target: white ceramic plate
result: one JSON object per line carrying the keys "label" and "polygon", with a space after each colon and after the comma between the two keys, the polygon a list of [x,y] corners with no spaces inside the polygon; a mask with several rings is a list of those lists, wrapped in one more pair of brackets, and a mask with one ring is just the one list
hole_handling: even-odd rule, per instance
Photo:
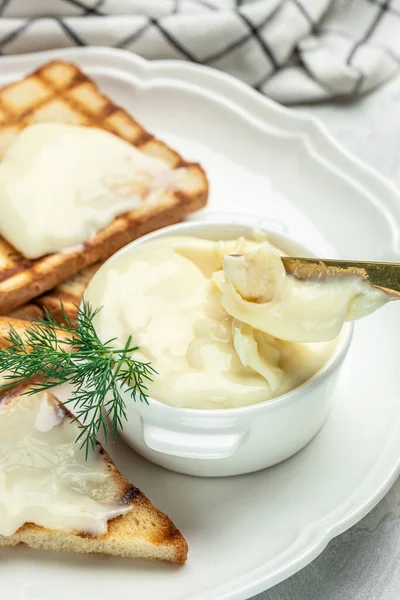
{"label": "white ceramic plate", "polygon": [[[120,441],[110,453],[129,479],[144,491],[157,506],[171,516],[188,540],[190,551],[187,564],[183,567],[106,557],[87,557],[35,552],[24,547],[0,551],[0,592],[9,599],[43,600],[85,598],[108,600],[116,595],[154,600],[230,600],[247,598],[287,578],[313,560],[332,538],[362,518],[386,493],[400,472],[400,404],[398,395],[400,307],[394,304],[357,324],[354,341],[337,391],[334,408],[321,432],[305,450],[279,466],[253,475],[217,480],[198,479],[168,472],[139,458]],[[177,62],[149,63],[125,52],[100,49],[75,49],[0,59],[0,84],[7,83],[55,56],[77,62],[118,103],[122,104],[141,122],[188,157],[204,164],[211,182],[211,199],[203,218],[211,211],[258,214],[269,224],[283,230],[320,253],[333,256],[399,260],[400,198],[394,187],[339,147],[318,122],[276,105],[231,78],[211,70]]]}

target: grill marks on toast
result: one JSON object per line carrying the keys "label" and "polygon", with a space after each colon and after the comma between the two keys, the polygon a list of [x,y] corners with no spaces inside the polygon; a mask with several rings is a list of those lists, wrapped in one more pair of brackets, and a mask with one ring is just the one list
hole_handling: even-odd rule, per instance
{"label": "grill marks on toast", "polygon": [[33,302],[25,305],[16,309],[10,313],[9,317],[14,319],[18,319],[26,321],[33,321],[41,319],[44,317],[44,312],[42,308]]}
{"label": "grill marks on toast", "polygon": [[116,105],[75,65],[58,61],[52,61],[21,80],[0,89],[0,159],[22,129],[33,123],[44,122],[57,122],[95,127],[106,130],[120,137],[149,155],[160,159],[174,169],[179,168],[184,170],[184,176],[180,182],[180,189],[173,193],[166,191],[160,196],[158,205],[147,205],[145,200],[140,208],[118,217],[79,250],[49,255],[37,260],[28,260],[0,238],[0,315],[8,314],[13,310],[57,285],[73,274],[100,259],[106,258],[128,242],[150,231],[179,221],[187,214],[204,206],[208,196],[208,183],[203,169],[197,164],[187,162],[176,152],[150,134],[122,108]]}
{"label": "grill marks on toast", "polygon": [[[111,114],[119,109],[97,90],[96,86],[74,65],[54,61],[42,67],[21,81],[10,84],[0,90],[0,124],[8,126],[7,131],[9,135],[16,134],[27,125],[45,120],[47,123],[53,115],[58,123],[60,116],[65,117],[64,123],[98,126],[104,127],[104,119]],[[135,144],[136,138],[129,139],[123,136],[128,141]],[[92,122],[95,118],[97,123]]]}
{"label": "grill marks on toast", "polygon": [[[101,93],[97,86],[73,64],[56,61],[52,61],[37,70],[23,80],[5,86],[0,91],[0,123],[3,129],[0,133],[0,156],[5,152],[20,131],[27,126],[39,122],[59,122],[75,125],[92,126],[107,130],[153,156],[151,141],[156,139],[138,123],[123,109],[112,103],[108,97]],[[182,159],[180,155],[158,140],[156,140],[156,147],[162,146],[161,156],[174,168],[187,166],[189,163]]]}
{"label": "grill marks on toast", "polygon": [[98,262],[78,272],[60,284],[55,288],[49,292],[16,309],[10,313],[9,317],[31,321],[44,318],[45,314],[45,309],[52,314],[55,319],[61,324],[63,320],[62,315],[62,310],[71,318],[75,319],[77,315],[77,308],[81,303],[86,289],[90,281],[94,274],[103,263],[99,260]]}
{"label": "grill marks on toast", "polygon": [[[10,327],[12,327],[24,338],[26,328],[28,324],[25,320],[15,317],[10,317],[6,316],[4,317],[0,317],[0,347],[4,347],[6,344],[6,340],[9,335]],[[0,384],[5,383],[0,373]]]}
{"label": "grill marks on toast", "polygon": [[31,267],[32,261],[26,258],[9,244],[7,241],[0,237],[0,283],[4,280],[15,274],[21,270],[26,269]]}
{"label": "grill marks on toast", "polygon": [[[168,517],[152,505],[146,496],[120,473],[102,446],[97,442],[98,447],[110,474],[109,489],[104,490],[105,497],[112,502],[131,506],[131,511],[108,521],[108,531],[103,536],[94,536],[85,532],[50,530],[32,523],[25,523],[13,536],[0,536],[0,546],[13,546],[23,543],[34,548],[82,553],[107,553],[120,556],[159,559],[177,563],[185,562],[187,555],[187,544],[180,532]],[[28,384],[22,384],[0,395],[0,404],[18,402],[19,397],[28,389]],[[58,399],[48,392],[41,392],[46,395],[49,401],[58,406]],[[65,419],[73,419],[73,415],[63,406]]]}
{"label": "grill marks on toast", "polygon": [[62,308],[70,318],[76,318],[77,314],[77,307],[80,305],[86,289],[92,277],[102,264],[102,261],[99,261],[94,264],[87,267],[66,280],[49,292],[36,299],[36,306],[44,313],[44,309],[48,310],[58,322],[62,323]]}

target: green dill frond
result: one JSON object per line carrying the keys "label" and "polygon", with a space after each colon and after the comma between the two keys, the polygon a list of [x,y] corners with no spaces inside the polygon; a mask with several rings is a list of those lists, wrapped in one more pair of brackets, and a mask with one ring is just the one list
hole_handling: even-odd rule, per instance
{"label": "green dill frond", "polygon": [[121,391],[121,386],[133,401],[147,402],[147,383],[157,373],[150,364],[133,359],[131,354],[139,348],[131,345],[131,337],[122,348],[116,347],[115,338],[103,343],[98,336],[93,321],[99,310],[91,307],[89,303],[83,302],[75,318],[71,318],[62,307],[62,324],[58,323],[46,309],[43,319],[28,326],[22,336],[11,326],[4,348],[0,348],[0,371],[5,382],[0,388],[2,391],[30,379],[34,379],[26,393],[33,394],[66,383],[72,384],[73,389],[70,399],[64,403],[72,406],[80,425],[80,431],[77,440],[87,453],[90,447],[94,447],[96,439],[100,431],[104,433],[107,443],[110,427],[113,438],[115,439],[118,427],[122,428],[127,417],[125,400]]}

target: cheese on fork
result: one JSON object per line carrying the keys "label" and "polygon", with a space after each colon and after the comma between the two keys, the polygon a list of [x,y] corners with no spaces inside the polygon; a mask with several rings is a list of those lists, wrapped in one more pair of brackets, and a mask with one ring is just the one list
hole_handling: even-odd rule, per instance
{"label": "cheese on fork", "polygon": [[72,423],[64,410],[51,401],[47,393],[39,393],[32,396],[22,395],[17,402],[8,403],[3,401],[0,405],[0,536],[12,536],[24,523],[32,523],[50,529],[88,533],[92,535],[101,535],[107,532],[107,521],[129,511],[132,507],[109,501],[105,495],[111,475],[98,447],[90,450],[86,461],[85,450],[74,442],[79,432],[78,423]]}
{"label": "cheese on fork", "polygon": [[221,291],[221,303],[227,313],[239,321],[279,339],[294,342],[324,342],[335,339],[339,334],[345,322],[359,319],[375,311],[390,301],[391,297],[383,291],[356,274],[349,274],[334,271],[333,275],[328,271],[318,278],[300,279],[293,275],[287,274],[280,256],[276,249],[268,245],[242,255],[230,255],[224,257],[223,271],[219,272],[216,282]]}
{"label": "cheese on fork", "polygon": [[180,170],[174,171],[159,159],[148,156],[127,142],[108,132],[94,128],[56,123],[43,123],[32,125],[23,130],[6,153],[0,167],[0,234],[27,258],[35,259],[50,253],[59,252],[87,242],[100,230],[110,224],[115,217],[141,206],[144,200],[149,203],[156,203],[159,199],[159,190],[173,189]]}

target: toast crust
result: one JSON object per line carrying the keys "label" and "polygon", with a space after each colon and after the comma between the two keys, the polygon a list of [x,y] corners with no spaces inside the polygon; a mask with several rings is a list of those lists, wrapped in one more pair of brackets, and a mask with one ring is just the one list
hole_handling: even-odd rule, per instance
{"label": "toast crust", "polygon": [[[186,541],[170,519],[151,504],[147,497],[137,488],[129,483],[127,479],[120,473],[102,446],[97,444],[110,472],[113,490],[113,502],[131,506],[131,511],[108,521],[108,531],[103,535],[97,536],[79,532],[52,530],[27,522],[13,536],[0,536],[0,546],[15,546],[22,543],[34,548],[82,553],[106,553],[120,556],[159,559],[180,564],[185,562],[188,549]],[[0,395],[0,404],[18,402],[19,397],[30,385],[25,383]],[[58,399],[47,391],[40,394],[46,394],[49,400],[58,406]],[[73,415],[63,406],[65,418],[73,420]]]}
{"label": "toast crust", "polygon": [[44,313],[43,309],[39,306],[32,302],[18,308],[13,311],[8,315],[10,318],[28,321],[34,321],[40,319],[44,317]]}
{"label": "toast crust", "polygon": [[28,260],[0,237],[0,315],[5,315],[54,287],[78,271],[99,260],[103,260],[134,239],[155,229],[178,222],[188,214],[201,208],[206,204],[208,196],[208,182],[204,171],[200,165],[186,161],[176,152],[150,134],[123,109],[112,102],[76,65],[59,61],[52,61],[19,81],[0,89],[0,158],[23,128],[37,122],[59,122],[100,128],[115,134],[150,155],[158,158],[174,169],[180,169],[179,186],[175,192],[163,191],[159,196],[157,204],[146,204],[145,199],[142,206],[115,219],[82,247],[68,252],[51,254],[36,260]]}
{"label": "toast crust", "polygon": [[98,261],[73,275],[53,289],[39,297],[11,312],[8,317],[21,320],[33,321],[45,318],[45,310],[49,312],[58,323],[63,323],[63,310],[69,318],[75,319],[86,289],[92,277],[97,270],[104,262]]}
{"label": "toast crust", "polygon": [[42,313],[40,318],[44,316],[44,310],[49,311],[56,321],[63,323],[62,310],[71,318],[75,320],[80,305],[87,287],[91,279],[95,273],[103,263],[103,261],[98,261],[75,274],[47,293],[39,297],[35,301],[37,311],[30,310],[32,314],[38,311]]}
{"label": "toast crust", "polygon": [[[29,321],[18,318],[15,318],[6,316],[4,317],[0,317],[0,348],[6,347],[7,343],[7,339],[9,335],[10,327],[13,327],[21,337],[24,337],[26,328],[30,324]],[[0,384],[2,382],[0,374]],[[0,401],[1,403],[1,396]]]}

